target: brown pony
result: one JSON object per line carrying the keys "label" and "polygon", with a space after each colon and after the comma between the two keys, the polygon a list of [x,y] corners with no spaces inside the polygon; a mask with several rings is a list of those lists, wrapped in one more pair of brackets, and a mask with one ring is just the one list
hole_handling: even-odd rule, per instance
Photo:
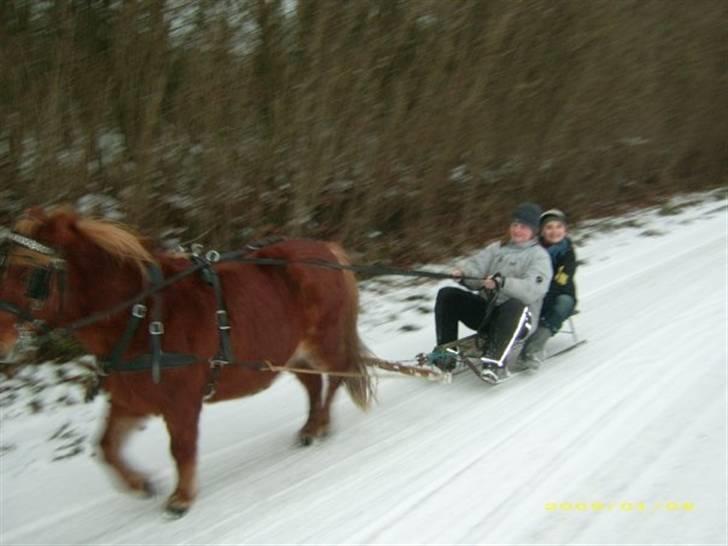
{"label": "brown pony", "polygon": [[[296,374],[308,393],[310,406],[307,420],[298,436],[305,445],[329,432],[330,406],[338,388],[343,382],[355,403],[365,409],[372,395],[372,385],[361,357],[362,348],[357,331],[358,298],[355,277],[348,271],[306,266],[301,260],[322,260],[345,264],[347,259],[342,249],[333,243],[291,239],[254,250],[252,257],[281,259],[291,263],[285,266],[223,262],[216,265],[230,319],[232,348],[236,361],[262,361],[321,372],[332,372],[324,397],[322,374]],[[150,251],[148,245],[128,228],[105,221],[81,217],[66,208],[46,212],[35,209],[17,223],[6,247],[0,297],[7,307],[0,310],[0,357],[9,352],[17,340],[18,313],[5,312],[9,306],[28,311],[21,318],[41,319],[54,329],[107,309],[140,293],[148,285],[147,266],[155,263],[167,278],[190,267],[190,256]],[[171,451],[178,470],[178,484],[166,505],[167,511],[178,516],[187,511],[196,495],[196,457],[199,415],[212,372],[209,361],[218,351],[219,337],[215,316],[217,308],[214,291],[197,272],[162,290],[163,351],[195,355],[195,364],[162,369],[159,383],[155,383],[150,371],[112,372],[101,379],[101,386],[109,393],[110,407],[100,445],[104,459],[131,490],[151,494],[149,480],[125,462],[121,454],[126,439],[146,415],[162,415],[171,439]],[[278,373],[232,364],[221,367],[212,402],[254,394],[269,387]],[[130,317],[128,309],[79,329],[75,335],[89,352],[100,357],[107,356],[123,334]],[[62,263],[66,271],[52,279],[46,300],[31,302],[26,295],[30,275],[52,259]],[[125,359],[150,352],[147,316],[128,346]]]}

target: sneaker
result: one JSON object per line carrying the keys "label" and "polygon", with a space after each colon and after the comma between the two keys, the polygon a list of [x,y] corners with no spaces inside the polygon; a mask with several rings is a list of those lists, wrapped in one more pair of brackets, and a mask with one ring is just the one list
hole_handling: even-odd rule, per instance
{"label": "sneaker", "polygon": [[542,362],[540,358],[536,355],[521,355],[516,361],[509,365],[510,371],[518,373],[518,372],[529,371],[529,370],[534,371],[538,370],[540,367]]}
{"label": "sneaker", "polygon": [[547,328],[541,325],[527,340],[523,350],[523,357],[525,361],[538,360],[537,367],[543,359],[543,354],[546,343],[553,333]]}
{"label": "sneaker", "polygon": [[508,365],[509,370],[514,373],[517,373],[529,370],[531,368],[522,357],[513,362]]}
{"label": "sneaker", "polygon": [[505,366],[498,366],[492,363],[483,363],[482,369],[480,375],[482,379],[490,383],[494,384],[508,377],[508,371]]}

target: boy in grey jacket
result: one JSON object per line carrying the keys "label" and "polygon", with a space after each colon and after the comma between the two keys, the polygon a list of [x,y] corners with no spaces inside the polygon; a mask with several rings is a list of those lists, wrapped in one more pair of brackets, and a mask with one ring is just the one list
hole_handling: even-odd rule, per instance
{"label": "boy in grey jacket", "polygon": [[[510,237],[508,243],[493,242],[453,272],[453,277],[470,290],[478,290],[477,294],[453,287],[442,288],[438,293],[435,308],[436,332],[438,345],[458,339],[458,323],[462,322],[470,328],[484,333],[488,342],[486,356],[499,361],[511,340],[520,333],[515,331],[526,307],[537,320],[552,277],[552,269],[550,257],[537,240],[541,210],[539,206],[532,203],[522,203],[513,212],[509,233]],[[494,307],[487,317],[488,304],[486,294],[495,290]],[[464,280],[464,277],[476,277],[483,281]]]}

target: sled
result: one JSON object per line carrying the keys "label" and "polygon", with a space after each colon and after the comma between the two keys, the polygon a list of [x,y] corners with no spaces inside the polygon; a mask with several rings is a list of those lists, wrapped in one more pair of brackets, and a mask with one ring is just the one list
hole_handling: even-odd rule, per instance
{"label": "sled", "polygon": [[[434,352],[451,354],[453,358],[450,364],[444,368],[432,362],[429,354],[421,353],[417,355],[417,368],[424,369],[428,367],[437,369],[452,376],[460,375],[468,370],[472,372],[480,379],[492,385],[499,384],[529,370],[513,371],[513,364],[518,360],[526,339],[519,339],[518,334],[526,324],[527,318],[525,312],[515,333],[500,359],[490,358],[483,356],[484,339],[480,334],[476,333],[452,342],[436,347]],[[554,337],[561,335],[571,335],[571,343],[567,346],[547,354],[543,360],[546,361],[572,350],[584,344],[586,340],[579,339],[574,323],[573,317],[578,311],[568,317],[566,329],[562,328]]]}

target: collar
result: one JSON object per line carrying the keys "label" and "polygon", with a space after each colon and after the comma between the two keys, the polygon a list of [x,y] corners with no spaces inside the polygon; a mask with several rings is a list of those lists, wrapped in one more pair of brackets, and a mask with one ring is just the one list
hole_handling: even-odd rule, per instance
{"label": "collar", "polygon": [[539,244],[537,238],[532,238],[525,242],[521,243],[517,243],[511,240],[508,241],[507,246],[514,248],[523,249],[535,246]]}

